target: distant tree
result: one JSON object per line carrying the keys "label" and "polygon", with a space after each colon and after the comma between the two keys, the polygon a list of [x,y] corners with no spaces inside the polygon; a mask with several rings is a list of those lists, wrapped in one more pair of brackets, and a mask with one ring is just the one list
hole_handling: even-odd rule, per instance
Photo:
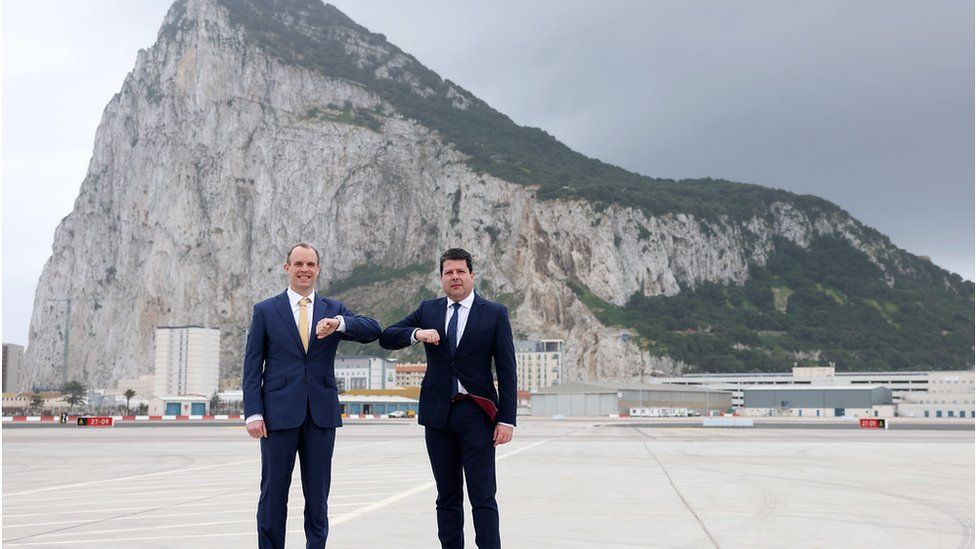
{"label": "distant tree", "polygon": [[124,395],[126,398],[126,404],[125,408],[126,412],[126,415],[129,415],[130,409],[130,401],[137,393],[131,388],[127,388],[124,393]]}
{"label": "distant tree", "polygon": [[41,408],[44,403],[44,399],[39,393],[34,393],[30,400],[30,405],[29,403],[30,410],[35,411]]}
{"label": "distant tree", "polygon": [[61,399],[68,403],[71,411],[77,405],[85,403],[87,388],[84,384],[75,380],[73,380],[66,383],[62,388],[61,392],[65,394]]}
{"label": "distant tree", "polygon": [[217,413],[218,408],[221,402],[218,392],[214,391],[210,398],[210,413],[213,414]]}

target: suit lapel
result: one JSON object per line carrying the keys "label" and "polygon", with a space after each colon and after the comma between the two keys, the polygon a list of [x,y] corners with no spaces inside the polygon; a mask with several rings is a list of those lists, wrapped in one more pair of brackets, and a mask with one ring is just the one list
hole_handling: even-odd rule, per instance
{"label": "suit lapel", "polygon": [[464,345],[469,338],[465,335],[472,333],[477,327],[483,312],[483,300],[475,293],[475,298],[470,309],[464,330],[460,335],[456,352],[454,357],[459,357],[466,348]]}
{"label": "suit lapel", "polygon": [[312,321],[311,325],[312,331],[310,337],[309,350],[310,352],[313,346],[324,341],[317,338],[315,334],[315,328],[320,320],[326,317],[327,302],[321,297],[316,294],[313,302]]}
{"label": "suit lapel", "polygon": [[439,334],[441,342],[438,346],[444,355],[450,357],[450,350],[446,332],[446,317],[447,297],[438,299],[434,302],[435,310],[433,313],[433,319],[435,327]]}
{"label": "suit lapel", "polygon": [[275,298],[275,304],[278,311],[281,315],[287,331],[293,336],[294,341],[298,348],[299,352],[304,353],[298,329],[288,297],[287,290]]}

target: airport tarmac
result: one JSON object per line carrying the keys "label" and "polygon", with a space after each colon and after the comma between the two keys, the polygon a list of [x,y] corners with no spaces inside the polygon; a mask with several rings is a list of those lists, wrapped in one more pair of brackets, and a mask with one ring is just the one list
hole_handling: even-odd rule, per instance
{"label": "airport tarmac", "polygon": [[[823,428],[701,428],[694,423],[521,418],[514,441],[498,449],[498,496],[503,544],[507,548],[965,548],[974,546],[976,459],[973,430],[874,430]],[[259,473],[258,443],[247,438],[241,425],[156,425],[150,428],[82,428],[68,426],[2,429],[2,541],[4,547],[191,548],[254,547]],[[331,499],[329,548],[436,548],[435,492],[424,448],[422,428],[410,420],[349,421],[337,434]],[[296,467],[289,509],[288,547],[304,547],[301,488]],[[469,508],[466,512],[466,545],[475,546]]]}

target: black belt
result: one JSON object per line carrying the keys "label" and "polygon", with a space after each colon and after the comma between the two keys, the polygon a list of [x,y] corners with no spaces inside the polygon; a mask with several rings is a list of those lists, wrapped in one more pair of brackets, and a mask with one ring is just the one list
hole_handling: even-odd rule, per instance
{"label": "black belt", "polygon": [[458,393],[452,397],[451,402],[453,404],[461,401],[466,400],[471,398],[469,394],[465,393],[460,393],[461,392]]}

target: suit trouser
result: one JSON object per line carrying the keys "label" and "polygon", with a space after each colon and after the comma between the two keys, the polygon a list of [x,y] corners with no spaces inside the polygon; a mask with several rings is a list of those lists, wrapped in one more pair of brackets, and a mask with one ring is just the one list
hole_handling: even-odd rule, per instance
{"label": "suit trouser", "polygon": [[267,438],[260,438],[262,468],[257,517],[258,529],[258,546],[262,549],[284,549],[285,539],[288,496],[295,462],[296,452],[299,457],[303,495],[305,500],[304,521],[307,548],[324,548],[328,532],[327,501],[330,488],[332,459],[335,437],[335,428],[321,428],[314,424],[309,410],[302,426],[292,429],[269,431]]}
{"label": "suit trouser", "polygon": [[464,547],[463,530],[463,490],[462,473],[468,489],[468,495],[472,508],[476,546],[481,549],[500,549],[499,528],[499,518],[496,500],[495,449],[492,438],[494,429],[481,409],[472,400],[466,399],[451,405],[448,423],[444,429],[425,427],[425,438],[428,454],[437,488],[436,510],[439,540],[443,549],[459,549]]}

